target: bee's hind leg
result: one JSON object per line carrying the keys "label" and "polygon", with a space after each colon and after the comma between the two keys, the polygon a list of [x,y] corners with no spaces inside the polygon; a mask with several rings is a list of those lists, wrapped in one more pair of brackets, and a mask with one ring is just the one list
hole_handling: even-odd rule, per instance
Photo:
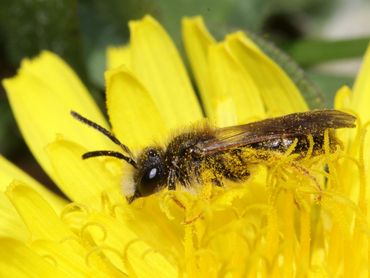
{"label": "bee's hind leg", "polygon": [[301,173],[302,173],[311,180],[317,189],[318,193],[318,195],[316,198],[317,201],[320,201],[322,198],[323,190],[319,182],[316,177],[311,174],[310,170],[303,166],[295,162],[291,162],[291,165],[295,170],[300,172]]}

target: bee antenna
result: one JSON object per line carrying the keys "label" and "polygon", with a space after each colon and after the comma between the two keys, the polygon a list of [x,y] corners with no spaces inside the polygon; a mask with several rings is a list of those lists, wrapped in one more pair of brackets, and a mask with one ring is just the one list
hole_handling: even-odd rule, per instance
{"label": "bee antenna", "polygon": [[[136,166],[136,162],[134,161],[132,152],[131,151],[127,146],[122,143],[109,131],[103,127],[96,123],[84,117],[78,113],[74,111],[70,111],[70,113],[74,118],[90,127],[94,128],[95,129],[104,135],[108,138],[114,143],[122,148],[123,151],[127,153],[130,157],[127,157],[122,154],[121,153],[122,157],[114,156],[121,159],[127,160],[126,161],[133,165],[129,160],[134,162],[135,166],[134,167]],[[111,153],[115,153],[117,152],[105,151]],[[98,155],[91,155],[90,157],[96,156],[100,156]],[[113,156],[115,155],[107,155],[109,156]],[[106,155],[108,154],[104,154],[102,155]],[[90,152],[93,153],[95,152]],[[85,153],[88,154],[90,153]]]}
{"label": "bee antenna", "polygon": [[104,150],[101,150],[97,151],[93,151],[85,153],[82,156],[83,159],[86,159],[99,156],[109,156],[124,160],[130,164],[135,168],[137,168],[137,165],[135,161],[131,158],[126,156],[119,152]]}

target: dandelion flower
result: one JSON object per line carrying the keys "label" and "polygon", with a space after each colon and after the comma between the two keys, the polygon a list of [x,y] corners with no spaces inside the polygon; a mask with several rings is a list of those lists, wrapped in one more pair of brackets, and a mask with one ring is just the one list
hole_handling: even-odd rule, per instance
{"label": "dandelion flower", "polygon": [[[179,190],[163,191],[128,204],[121,193],[121,183],[129,173],[129,166],[108,156],[82,161],[81,154],[94,150],[118,150],[116,146],[100,134],[76,121],[68,114],[72,109],[108,129],[108,124],[82,84],[70,68],[54,54],[46,52],[31,60],[24,60],[17,76],[3,81],[16,119],[26,142],[39,163],[71,201],[65,200],[51,193],[6,160],[1,157],[0,232],[0,275],[15,277],[66,277],[128,277],[173,277],[177,276],[196,277],[278,277],[319,275],[324,276],[367,276],[369,262],[367,205],[369,201],[368,185],[370,139],[366,131],[370,118],[367,106],[370,101],[370,50],[352,90],[346,87],[339,90],[335,102],[335,108],[357,114],[357,129],[338,132],[344,149],[299,162],[311,172],[323,192],[319,192],[305,173],[285,171],[289,155],[268,169],[261,164],[246,182],[218,188],[206,184],[195,194]],[[270,60],[242,31],[229,35],[221,42],[216,42],[208,32],[200,17],[183,19],[183,39],[202,104],[198,100],[183,63],[172,41],[157,21],[147,15],[142,20],[130,22],[131,37],[129,46],[108,49],[108,69],[106,73],[106,95],[109,120],[115,135],[135,152],[154,142],[161,144],[175,131],[203,120],[202,106],[209,120],[217,126],[235,125],[273,116],[309,110],[298,89],[280,67]]]}

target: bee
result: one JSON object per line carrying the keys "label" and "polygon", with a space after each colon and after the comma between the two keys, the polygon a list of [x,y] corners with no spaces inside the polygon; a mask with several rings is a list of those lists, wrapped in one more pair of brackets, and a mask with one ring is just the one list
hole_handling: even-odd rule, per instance
{"label": "bee", "polygon": [[203,172],[208,171],[214,184],[218,186],[222,185],[224,180],[230,180],[238,182],[247,179],[250,174],[249,167],[252,160],[245,153],[249,150],[258,150],[254,153],[261,153],[260,160],[266,159],[266,153],[283,154],[293,146],[292,154],[297,154],[296,159],[301,159],[311,148],[311,155],[315,156],[323,152],[325,131],[329,129],[328,135],[330,151],[334,150],[339,143],[334,134],[334,129],[355,127],[355,117],[349,114],[335,110],[318,110],[309,112],[295,113],[241,125],[219,128],[215,128],[205,125],[200,128],[181,133],[170,140],[165,148],[158,146],[150,146],[143,149],[138,156],[134,156],[130,149],[116,138],[112,133],[96,123],[89,120],[76,112],[71,111],[71,115],[76,119],[100,132],[121,148],[122,152],[103,150],[90,151],[82,155],[83,159],[102,156],[110,156],[123,160],[133,167],[132,176],[126,177],[123,185],[125,197],[129,203],[140,197],[148,196],[166,187],[170,190],[176,190],[176,183],[189,188],[194,183],[202,184],[203,179]]}

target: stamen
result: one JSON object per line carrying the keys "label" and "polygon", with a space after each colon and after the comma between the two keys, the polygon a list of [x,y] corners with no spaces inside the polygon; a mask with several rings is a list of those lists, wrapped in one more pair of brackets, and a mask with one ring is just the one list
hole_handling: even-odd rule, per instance
{"label": "stamen", "polygon": [[336,168],[334,166],[333,161],[331,158],[332,156],[330,146],[330,139],[329,134],[330,130],[328,128],[324,133],[324,155],[325,161],[327,165],[331,183],[337,182],[338,180],[337,175],[335,171]]}
{"label": "stamen", "polygon": [[63,209],[60,216],[61,220],[65,221],[67,216],[70,214],[77,213],[75,212],[80,212],[86,215],[90,214],[88,207],[83,204],[79,203],[68,203]]}
{"label": "stamen", "polygon": [[194,222],[201,218],[202,218],[203,214],[204,213],[200,213],[200,214],[191,219],[187,220],[185,219],[182,223],[182,224],[187,225],[193,224]]}
{"label": "stamen", "polygon": [[66,237],[65,237],[58,241],[58,243],[62,244],[66,244],[70,246],[71,242],[73,242],[77,244],[78,245],[82,246],[82,243],[80,238],[75,236],[68,236]]}
{"label": "stamen", "polygon": [[320,200],[321,199],[323,190],[322,189],[320,184],[316,178],[316,177],[311,174],[309,170],[303,166],[298,164],[299,163],[291,162],[291,165],[295,168],[300,171],[302,171],[302,173],[313,181],[316,187],[319,192],[318,200]]}
{"label": "stamen", "polygon": [[[255,247],[257,246],[254,246],[250,239],[246,238],[248,237],[241,231],[240,230],[236,231],[236,233],[243,241],[246,245],[247,246],[247,250],[250,251],[255,250]],[[248,224],[250,224],[249,222]]]}
{"label": "stamen", "polygon": [[161,210],[166,216],[169,220],[173,220],[176,218],[172,215],[170,207],[170,202],[172,203],[174,196],[174,191],[168,191],[161,195],[161,196],[159,200],[159,206]]}
{"label": "stamen", "polygon": [[[269,277],[273,276],[273,271],[274,267],[276,264],[278,260],[277,256],[273,256],[271,259],[269,258],[265,255],[260,255],[259,258],[260,264],[263,266],[261,266],[264,270],[262,273],[264,272],[267,273],[267,277]],[[245,266],[246,271],[248,270],[247,266],[246,268]]]}
{"label": "stamen", "polygon": [[220,261],[220,258],[216,252],[210,249],[201,248],[203,249],[199,249],[195,251],[194,255],[197,257],[203,257],[205,255],[211,255],[214,259],[216,261]]}
{"label": "stamen", "polygon": [[101,239],[98,240],[104,242],[107,237],[107,231],[105,227],[101,224],[97,222],[88,222],[82,227],[80,232],[80,236],[83,240],[87,235],[87,229],[91,227],[97,227],[101,229],[102,235]]}
{"label": "stamen", "polygon": [[242,215],[239,210],[235,207],[231,206],[230,209],[231,207],[231,211],[235,217],[235,219],[239,219],[243,216],[240,215]]}
{"label": "stamen", "polygon": [[117,203],[119,204],[114,204],[112,207],[112,216],[118,219],[120,219],[119,216],[123,216],[123,215],[127,216],[131,218],[133,218],[133,214],[131,212],[127,203]]}
{"label": "stamen", "polygon": [[[181,259],[178,257],[176,255],[172,250],[168,249],[159,249],[161,250],[150,248],[143,253],[141,257],[143,261],[145,261],[147,256],[152,253],[155,253],[160,254],[169,259],[172,261],[172,265],[176,265],[178,269],[178,272],[180,278],[182,274],[180,273],[181,269]],[[164,256],[164,254],[166,254],[169,256]]]}
{"label": "stamen", "polygon": [[338,160],[347,160],[354,164],[358,169],[362,168],[360,166],[360,162],[353,157],[350,156],[346,154],[341,154],[338,156]]}
{"label": "stamen", "polygon": [[41,256],[43,257],[42,258],[49,262],[55,267],[57,268],[58,266],[58,264],[56,260],[52,255],[46,254]]}
{"label": "stamen", "polygon": [[248,206],[240,213],[240,218],[244,218],[246,215],[248,213],[254,210],[259,211],[260,211],[265,214],[267,214],[271,209],[272,208],[267,205],[256,204]]}
{"label": "stamen", "polygon": [[331,152],[330,145],[329,130],[330,129],[326,129],[324,133],[324,149],[325,155],[329,155]]}
{"label": "stamen", "polygon": [[199,266],[197,267],[204,268],[205,268],[206,273],[210,273],[214,272],[212,270],[216,270],[214,271],[215,274],[219,264],[221,264],[221,259],[218,255],[217,257],[217,253],[212,250],[203,248],[201,249],[199,249],[194,252],[194,255],[197,259],[198,265],[200,261],[200,260],[205,257],[210,257],[213,259],[213,263],[208,263],[204,266]]}
{"label": "stamen", "polygon": [[274,154],[270,157],[274,160],[274,164],[273,162],[272,166],[268,172],[267,183],[273,185],[274,183],[272,179],[274,178],[278,179],[280,177],[281,180],[282,169],[282,165],[288,165],[299,155],[297,154],[292,154],[292,153],[295,149],[298,143],[298,139],[296,138],[286,151],[282,155]]}
{"label": "stamen", "polygon": [[283,156],[286,157],[290,156],[295,149],[298,143],[298,139],[296,137],[293,142],[289,147],[284,153]]}
{"label": "stamen", "polygon": [[305,269],[309,267],[310,261],[309,262],[310,257],[310,253],[311,247],[310,248],[311,234],[311,225],[310,212],[310,208],[308,205],[308,208],[304,209],[301,210],[300,217],[300,232],[299,236],[300,244],[299,252],[303,262],[303,269]]}
{"label": "stamen", "polygon": [[101,209],[102,211],[108,213],[106,214],[112,215],[112,206],[111,201],[107,193],[108,192],[102,192],[100,197],[101,201]]}
{"label": "stamen", "polygon": [[137,276],[133,267],[130,262],[128,258],[128,251],[130,247],[136,243],[140,242],[144,242],[142,240],[138,239],[134,239],[130,241],[126,244],[126,245],[124,249],[122,259],[123,263],[127,270],[129,275],[129,277],[137,277]]}
{"label": "stamen", "polygon": [[182,202],[175,197],[172,198],[172,199],[176,205],[177,205],[184,210],[186,210],[185,204],[184,206],[183,203],[180,203]]}
{"label": "stamen", "polygon": [[[85,259],[85,263],[88,267],[92,267],[93,266],[91,262],[90,263],[92,255],[96,254],[99,255],[104,253],[104,251],[108,251],[116,255],[117,257],[122,258],[122,254],[117,250],[109,246],[103,245],[99,246],[97,246],[93,248],[86,254]],[[112,264],[109,265],[114,267],[114,271],[118,271],[119,273],[125,275],[126,277],[125,273],[124,273]]]}
{"label": "stamen", "polygon": [[185,231],[183,242],[184,240],[184,250],[186,263],[185,266],[186,271],[189,275],[189,277],[196,277],[197,270],[196,264],[196,260],[194,255],[195,249],[193,237],[194,231],[194,227],[189,225],[185,226],[184,227],[184,233]]}
{"label": "stamen", "polygon": [[309,147],[306,154],[304,158],[306,160],[310,159],[312,155],[314,147],[314,140],[312,134],[311,134],[307,136],[307,138],[309,142]]}

